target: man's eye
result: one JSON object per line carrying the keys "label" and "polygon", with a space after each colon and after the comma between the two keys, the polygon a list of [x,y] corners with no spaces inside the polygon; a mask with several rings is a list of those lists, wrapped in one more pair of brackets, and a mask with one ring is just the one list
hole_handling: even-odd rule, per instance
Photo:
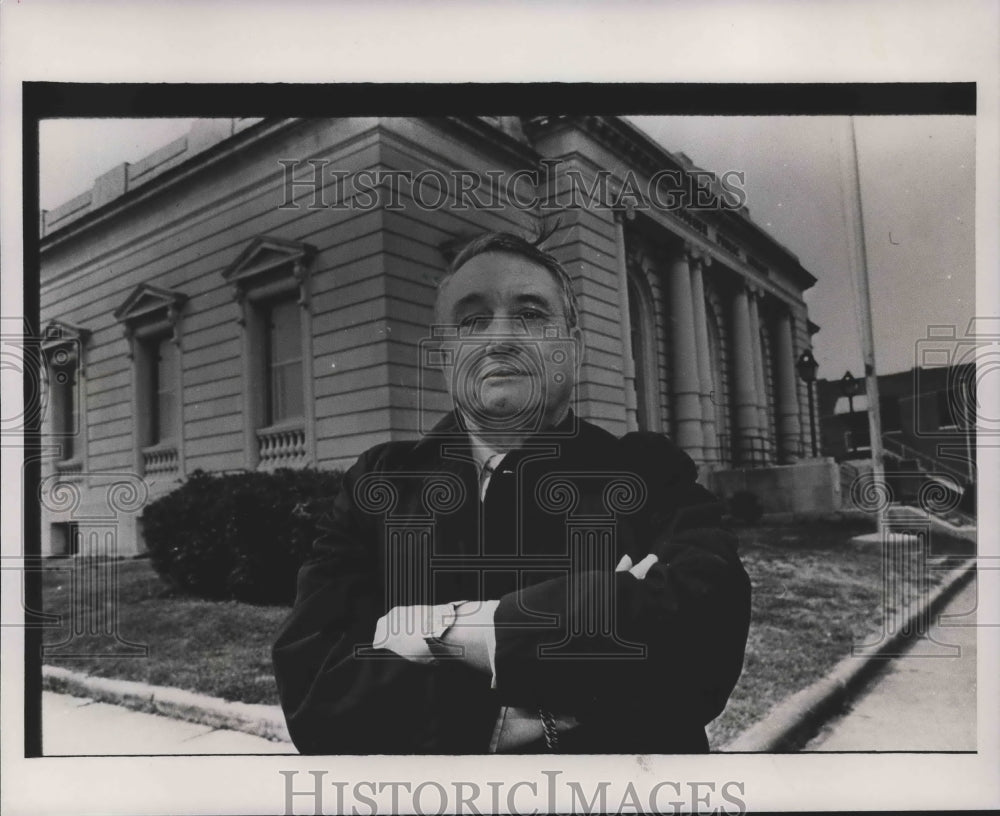
{"label": "man's eye", "polygon": [[547,315],[542,311],[535,309],[528,309],[520,312],[519,316],[525,320],[530,321],[537,321],[546,319]]}
{"label": "man's eye", "polygon": [[473,314],[465,317],[460,320],[459,325],[460,329],[469,330],[474,330],[478,324],[478,326],[485,326],[488,322],[488,316],[481,314]]}

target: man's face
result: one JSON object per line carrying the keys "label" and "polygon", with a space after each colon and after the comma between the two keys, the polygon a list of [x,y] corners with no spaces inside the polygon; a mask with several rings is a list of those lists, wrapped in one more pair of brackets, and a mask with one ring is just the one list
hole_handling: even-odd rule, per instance
{"label": "man's face", "polygon": [[437,322],[459,328],[459,340],[447,343],[453,352],[453,364],[444,369],[448,390],[472,430],[502,432],[530,432],[552,426],[561,420],[570,406],[581,349],[579,328],[568,328],[566,310],[559,284],[548,269],[528,259],[507,253],[489,252],[470,258],[446,283],[437,303]]}

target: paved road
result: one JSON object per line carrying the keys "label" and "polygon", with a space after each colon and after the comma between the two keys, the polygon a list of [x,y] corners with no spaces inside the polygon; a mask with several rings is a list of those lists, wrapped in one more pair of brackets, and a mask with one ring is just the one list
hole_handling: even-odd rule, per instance
{"label": "paved road", "polygon": [[944,651],[926,641],[917,641],[907,654],[892,661],[867,692],[856,701],[848,712],[828,724],[803,750],[808,751],[976,751],[976,627],[968,625],[975,622],[974,610],[976,602],[976,584],[974,579],[945,606],[941,616],[961,616],[950,621],[937,619],[933,622],[928,635],[939,643],[960,646],[959,656],[927,656],[928,652]]}
{"label": "paved road", "polygon": [[144,713],[80,697],[44,692],[42,706],[43,755],[48,756],[107,755],[232,754],[295,754],[292,744],[271,741],[242,732],[214,728],[152,714]]}

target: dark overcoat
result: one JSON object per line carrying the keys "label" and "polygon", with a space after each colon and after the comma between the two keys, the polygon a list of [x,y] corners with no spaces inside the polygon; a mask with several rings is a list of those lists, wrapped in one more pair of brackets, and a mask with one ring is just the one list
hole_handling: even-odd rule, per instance
{"label": "dark overcoat", "polygon": [[[294,743],[302,753],[349,754],[416,753],[487,753],[500,707],[512,706],[574,716],[580,725],[560,736],[559,751],[584,753],[695,753],[709,750],[703,727],[721,712],[741,672],[750,616],[750,582],[738,558],[733,536],[715,527],[721,505],[698,483],[691,459],[661,435],[633,433],[620,439],[571,415],[559,428],[506,455],[494,473],[482,503],[468,437],[451,414],[420,441],[381,444],[365,453],[348,472],[311,558],[300,570],[295,604],[274,645],[273,658],[281,702]],[[392,606],[500,599],[495,618],[495,688],[491,676],[452,659],[424,665],[371,646],[376,621]],[[660,559],[643,580],[613,569],[625,553],[636,563],[653,551]],[[543,740],[522,750],[546,750]]]}

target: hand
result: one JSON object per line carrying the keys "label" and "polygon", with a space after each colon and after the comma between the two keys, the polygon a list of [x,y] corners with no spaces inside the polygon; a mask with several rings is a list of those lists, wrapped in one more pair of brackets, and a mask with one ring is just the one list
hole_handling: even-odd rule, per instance
{"label": "hand", "polygon": [[433,653],[425,638],[434,635],[441,637],[441,643],[453,653],[444,656],[463,661],[475,668],[492,674],[495,643],[492,639],[494,614],[499,600],[469,602],[465,601],[435,605],[393,607],[377,621],[372,646],[377,649],[386,649],[412,662],[423,664],[435,664],[443,655]]}
{"label": "hand", "polygon": [[624,555],[615,569],[615,573],[622,572],[628,572],[640,580],[644,579],[650,568],[659,561],[656,554],[651,553],[645,557],[637,564],[633,566],[631,558],[628,554]]}
{"label": "hand", "polygon": [[425,633],[430,634],[433,630],[433,614],[436,606],[398,606],[392,608],[377,621],[372,646],[377,649],[386,649],[412,662],[431,664],[435,659],[425,641]]}

